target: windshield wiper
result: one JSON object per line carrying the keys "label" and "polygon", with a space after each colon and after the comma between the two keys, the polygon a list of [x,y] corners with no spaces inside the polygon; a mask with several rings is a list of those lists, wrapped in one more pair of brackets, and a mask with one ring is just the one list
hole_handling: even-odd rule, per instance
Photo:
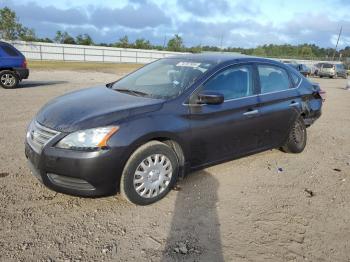
{"label": "windshield wiper", "polygon": [[125,89],[112,89],[114,90],[125,93],[131,94],[137,96],[149,96],[149,94],[147,94],[147,93],[135,90]]}

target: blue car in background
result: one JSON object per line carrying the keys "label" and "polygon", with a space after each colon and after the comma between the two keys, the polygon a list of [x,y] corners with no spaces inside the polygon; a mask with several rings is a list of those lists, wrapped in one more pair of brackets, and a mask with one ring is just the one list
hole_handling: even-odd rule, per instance
{"label": "blue car in background", "polygon": [[23,80],[28,78],[29,74],[29,69],[28,71],[26,59],[23,54],[11,45],[5,42],[0,42],[0,85],[4,88],[9,89],[18,87],[19,82]]}

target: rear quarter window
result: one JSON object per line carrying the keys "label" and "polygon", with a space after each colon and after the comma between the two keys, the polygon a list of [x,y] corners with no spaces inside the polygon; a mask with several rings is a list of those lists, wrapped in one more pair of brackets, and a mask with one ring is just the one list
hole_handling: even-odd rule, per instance
{"label": "rear quarter window", "polygon": [[15,56],[19,56],[19,54],[13,47],[5,45],[1,45],[0,47],[7,55],[15,57]]}
{"label": "rear quarter window", "polygon": [[293,72],[291,72],[291,78],[292,76],[293,83],[295,87],[298,86],[301,81],[301,77],[295,73]]}

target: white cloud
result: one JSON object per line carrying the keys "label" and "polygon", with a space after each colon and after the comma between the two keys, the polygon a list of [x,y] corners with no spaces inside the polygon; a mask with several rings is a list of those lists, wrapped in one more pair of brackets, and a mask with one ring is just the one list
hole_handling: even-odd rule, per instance
{"label": "white cloud", "polygon": [[173,34],[178,33],[183,37],[186,45],[219,45],[222,34],[224,46],[251,47],[258,45],[274,43],[288,43],[292,44],[313,43],[325,47],[333,47],[335,42],[334,38],[339,29],[340,25],[344,26],[343,36],[340,42],[340,46],[350,45],[349,38],[350,19],[344,7],[349,0],[335,0],[330,4],[329,0],[315,4],[313,0],[283,1],[275,1],[211,0],[123,0],[119,1],[109,0],[101,2],[89,0],[66,1],[22,0],[1,0],[0,7],[7,5],[16,11],[24,25],[34,28],[40,37],[53,37],[55,31],[63,29],[74,35],[82,33],[89,33],[96,42],[114,42],[120,37],[127,34],[131,40],[141,37],[148,39],[156,44],[162,44],[166,36],[168,40]]}

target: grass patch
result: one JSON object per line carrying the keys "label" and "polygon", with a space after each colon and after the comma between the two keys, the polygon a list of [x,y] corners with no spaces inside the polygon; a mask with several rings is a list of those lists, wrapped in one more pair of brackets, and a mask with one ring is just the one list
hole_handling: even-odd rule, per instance
{"label": "grass patch", "polygon": [[118,63],[108,63],[86,62],[79,62],[57,61],[46,61],[28,60],[28,69],[49,70],[72,70],[91,71],[95,71],[111,73],[125,73],[133,71],[144,65],[140,64]]}

